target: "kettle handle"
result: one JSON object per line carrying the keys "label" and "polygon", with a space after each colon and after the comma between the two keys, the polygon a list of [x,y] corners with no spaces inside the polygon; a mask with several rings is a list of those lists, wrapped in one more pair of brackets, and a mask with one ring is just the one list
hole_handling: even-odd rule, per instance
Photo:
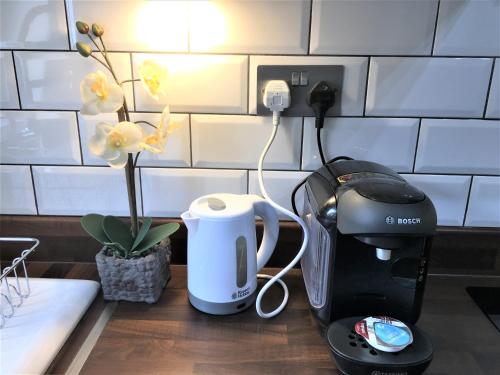
{"label": "kettle handle", "polygon": [[266,265],[273,252],[277,242],[279,231],[279,220],[276,211],[267,201],[256,195],[252,195],[253,204],[255,215],[260,217],[263,219],[264,229],[263,238],[257,253],[257,273]]}

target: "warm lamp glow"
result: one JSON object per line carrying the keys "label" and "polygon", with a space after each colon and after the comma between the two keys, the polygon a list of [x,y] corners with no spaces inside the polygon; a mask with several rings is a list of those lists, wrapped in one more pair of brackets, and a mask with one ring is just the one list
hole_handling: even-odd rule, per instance
{"label": "warm lamp glow", "polygon": [[191,47],[193,51],[206,51],[213,47],[224,43],[226,39],[226,28],[224,14],[217,4],[209,1],[149,1],[142,3],[137,12],[135,20],[135,33],[137,40],[149,50],[160,51],[186,51],[188,33],[189,29]]}
{"label": "warm lamp glow", "polygon": [[208,1],[193,1],[190,5],[190,40],[192,51],[207,50],[212,47],[223,44],[226,40],[226,28],[224,15],[221,9],[215,3]]}
{"label": "warm lamp glow", "polygon": [[135,35],[138,41],[144,45],[150,50],[160,51],[164,50],[169,51],[181,51],[186,49],[187,42],[186,38],[188,26],[188,13],[189,3],[185,1],[149,1],[143,3],[136,14],[135,23]]}

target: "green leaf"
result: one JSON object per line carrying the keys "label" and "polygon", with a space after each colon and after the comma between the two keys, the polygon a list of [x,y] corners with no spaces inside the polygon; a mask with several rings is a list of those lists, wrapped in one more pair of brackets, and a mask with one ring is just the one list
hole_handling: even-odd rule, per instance
{"label": "green leaf", "polygon": [[110,240],[106,234],[103,229],[102,223],[103,223],[104,216],[97,214],[89,214],[81,217],[81,224],[83,229],[91,236],[98,241],[103,245]]}
{"label": "green leaf", "polygon": [[140,243],[144,238],[148,232],[151,226],[152,222],[152,218],[148,217],[146,217],[139,231],[138,232],[131,249],[134,250]]}
{"label": "green leaf", "polygon": [[151,229],[146,235],[144,239],[135,250],[135,253],[139,253],[150,248],[169,236],[179,229],[179,223],[168,223],[156,227]]}
{"label": "green leaf", "polygon": [[129,227],[123,222],[119,219],[113,216],[105,216],[103,220],[103,227],[104,231],[111,242],[119,243],[127,252],[131,250],[133,242],[133,239]]}

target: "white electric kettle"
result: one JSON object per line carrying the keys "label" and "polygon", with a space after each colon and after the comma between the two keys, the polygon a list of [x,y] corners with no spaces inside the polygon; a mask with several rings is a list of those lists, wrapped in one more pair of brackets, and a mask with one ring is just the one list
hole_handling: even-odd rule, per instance
{"label": "white electric kettle", "polygon": [[[184,212],[181,216],[188,229],[188,250],[187,254],[188,276],[188,292],[190,303],[196,308],[206,313],[222,315],[235,313],[250,307],[256,298],[257,274],[265,265],[274,251],[279,232],[279,223],[275,209],[263,199],[256,195],[241,195],[220,193],[203,196],[192,202],[188,211]],[[257,252],[256,244],[255,216],[262,217],[264,225],[264,233],[262,242]]]}

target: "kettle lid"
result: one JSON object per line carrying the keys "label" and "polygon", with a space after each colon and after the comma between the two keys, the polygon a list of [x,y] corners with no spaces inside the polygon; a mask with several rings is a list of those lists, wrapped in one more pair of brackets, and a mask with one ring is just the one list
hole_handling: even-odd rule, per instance
{"label": "kettle lid", "polygon": [[248,195],[244,195],[223,193],[216,193],[203,196],[198,198],[191,203],[189,210],[192,215],[200,218],[219,219],[230,219],[242,215],[249,214],[253,209],[252,201]]}

